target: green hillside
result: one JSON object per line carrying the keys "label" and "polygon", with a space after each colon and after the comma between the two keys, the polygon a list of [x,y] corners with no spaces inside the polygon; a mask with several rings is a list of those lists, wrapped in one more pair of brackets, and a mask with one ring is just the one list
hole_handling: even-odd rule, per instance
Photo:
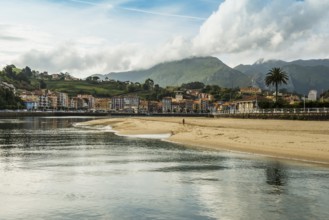
{"label": "green hillside", "polygon": [[323,66],[314,66],[312,67],[308,66],[288,65],[290,66],[285,66],[283,69],[289,74],[291,81],[292,85],[293,84],[296,91],[301,94],[308,94],[309,90],[315,89],[319,92],[325,91],[329,89],[329,67]]}
{"label": "green hillside", "polygon": [[197,57],[187,59],[159,64],[147,70],[135,71],[119,73],[111,73],[103,76],[112,79],[123,81],[144,82],[148,78],[153,79],[155,83],[159,84],[161,86],[177,86],[185,83],[198,81],[207,84],[218,85],[222,87],[231,87],[232,85],[236,87],[250,85],[250,81],[249,77],[242,73],[229,67],[215,57]]}
{"label": "green hillside", "polygon": [[234,69],[239,71],[251,77],[253,81],[255,86],[258,86],[262,88],[266,88],[264,81],[266,73],[273,67],[280,67],[288,74],[289,78],[288,85],[283,85],[282,88],[286,88],[289,90],[294,91],[300,94],[308,94],[308,90],[315,89],[320,93],[329,89],[329,59],[324,59],[322,60],[298,60],[290,62],[287,62],[279,60],[273,60],[262,62],[257,62],[251,65],[240,65],[234,68]]}
{"label": "green hillside", "polygon": [[111,83],[101,83],[85,81],[63,81],[55,80],[57,81],[50,80],[45,82],[47,85],[47,89],[55,91],[68,93],[70,96],[74,96],[78,94],[88,94],[102,96],[111,96],[121,94],[122,92],[121,88],[119,88],[115,83],[115,85]]}
{"label": "green hillside", "polygon": [[64,92],[69,94],[69,96],[75,96],[79,94],[88,94],[93,95],[97,97],[112,97],[118,95],[130,95],[128,94],[137,95],[144,97],[150,95],[150,91],[146,91],[141,88],[137,89],[133,91],[129,91],[129,85],[125,83],[121,82],[111,82],[79,81],[68,81],[50,80],[45,82],[47,85],[47,89],[54,91],[60,92]]}

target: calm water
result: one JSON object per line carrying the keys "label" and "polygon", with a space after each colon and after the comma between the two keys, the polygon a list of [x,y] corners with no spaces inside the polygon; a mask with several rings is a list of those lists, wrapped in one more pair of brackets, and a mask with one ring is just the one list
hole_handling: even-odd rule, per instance
{"label": "calm water", "polygon": [[24,118],[22,119],[0,119],[0,219],[327,219],[329,215],[329,169],[313,165],[292,163],[250,155],[189,149],[182,146],[154,140],[136,139],[116,136],[111,133],[72,127],[72,123],[88,120],[88,118]]}

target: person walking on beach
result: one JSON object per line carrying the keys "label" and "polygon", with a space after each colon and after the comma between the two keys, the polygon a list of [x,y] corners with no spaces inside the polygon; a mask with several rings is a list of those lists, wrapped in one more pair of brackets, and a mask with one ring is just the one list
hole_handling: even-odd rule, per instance
{"label": "person walking on beach", "polygon": [[185,119],[183,119],[182,122],[183,125],[185,125]]}

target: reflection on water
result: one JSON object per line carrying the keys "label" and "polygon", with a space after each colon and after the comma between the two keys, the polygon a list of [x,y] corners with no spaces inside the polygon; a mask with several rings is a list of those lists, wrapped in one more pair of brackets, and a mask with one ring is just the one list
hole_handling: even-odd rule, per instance
{"label": "reflection on water", "polygon": [[119,137],[107,132],[72,127],[73,123],[88,120],[87,118],[36,118],[0,119],[0,219],[87,219],[91,218],[104,219],[326,219],[329,213],[327,209],[329,202],[329,169],[303,164],[295,164],[242,154],[197,150],[161,141]]}

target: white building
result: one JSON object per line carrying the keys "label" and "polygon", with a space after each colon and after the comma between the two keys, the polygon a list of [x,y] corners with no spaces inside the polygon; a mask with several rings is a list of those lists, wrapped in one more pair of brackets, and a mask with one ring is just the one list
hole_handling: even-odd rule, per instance
{"label": "white building", "polygon": [[316,101],[317,99],[317,91],[315,90],[310,90],[308,96],[308,101]]}
{"label": "white building", "polygon": [[138,111],[140,101],[139,97],[135,96],[125,96],[123,100],[124,100],[124,109],[129,112],[133,112],[137,113]]}
{"label": "white building", "polygon": [[45,95],[41,95],[40,97],[39,95],[39,100],[38,105],[39,107],[45,109],[45,108],[49,108],[50,106],[50,102],[48,98],[49,97]]}
{"label": "white building", "polygon": [[183,100],[183,95],[181,91],[177,91],[175,97],[175,101],[177,101],[178,102]]}
{"label": "white building", "polygon": [[120,96],[118,97],[113,97],[111,100],[111,109],[114,110],[119,111],[124,109],[124,98]]}
{"label": "white building", "polygon": [[162,100],[162,112],[164,113],[171,112],[172,110],[172,98],[170,97],[164,97]]}
{"label": "white building", "polygon": [[57,104],[59,108],[68,108],[69,106],[69,98],[67,93],[57,93],[57,97],[58,99]]}

